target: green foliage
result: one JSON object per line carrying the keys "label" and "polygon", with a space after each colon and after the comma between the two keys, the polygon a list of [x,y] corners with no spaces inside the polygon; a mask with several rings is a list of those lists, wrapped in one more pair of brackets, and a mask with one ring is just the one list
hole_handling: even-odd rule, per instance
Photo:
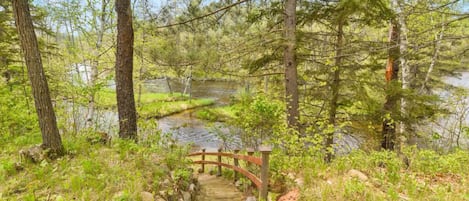
{"label": "green foliage", "polygon": [[[312,164],[303,167],[298,171],[304,179],[305,185],[302,189],[302,200],[317,200],[325,197],[330,198],[332,197],[337,200],[400,200],[404,198],[412,200],[464,200],[466,195],[466,189],[469,184],[464,178],[469,170],[467,164],[468,152],[460,150],[454,152],[446,155],[442,155],[432,151],[415,149],[415,147],[406,147],[404,153],[408,158],[410,166],[408,168],[403,161],[402,156],[399,156],[395,153],[387,151],[375,151],[369,152],[359,151],[355,151],[348,155],[339,157],[331,163],[327,165],[320,165],[322,157],[313,158],[299,157],[304,160],[317,161],[319,165]],[[361,172],[368,177],[364,180],[349,173],[353,169]],[[288,159],[283,162],[288,164]]]}
{"label": "green foliage", "polygon": [[[87,141],[88,134],[74,136],[68,135],[63,135],[64,145],[67,149],[67,155],[54,161],[43,161],[39,164],[25,163],[20,164],[24,169],[17,169],[15,163],[21,161],[15,159],[20,148],[34,145],[35,140],[19,146],[14,143],[24,136],[18,136],[7,142],[2,142],[2,148],[0,156],[0,182],[5,185],[0,186],[0,199],[41,200],[49,197],[56,200],[70,200],[74,199],[93,200],[136,200],[140,198],[139,191],[159,192],[160,188],[159,182],[170,175],[169,167],[173,168],[175,177],[186,182],[192,173],[188,168],[188,162],[185,156],[189,147],[179,147],[175,145],[169,146],[164,137],[158,139],[162,140],[152,146],[146,143],[138,144],[132,141],[115,139],[111,147],[99,143],[93,144]],[[24,137],[35,137],[27,133]]]}
{"label": "green foliage", "polygon": [[281,125],[281,120],[283,112],[280,102],[270,100],[266,97],[261,95],[251,96],[248,94],[242,94],[240,98],[239,102],[236,106],[236,118],[230,123],[242,129],[241,138],[244,144],[248,146],[256,147],[264,141],[270,139],[282,124]]}
{"label": "green foliage", "polygon": [[237,109],[241,106],[240,105],[234,104],[235,105],[224,106],[205,108],[204,108],[197,110],[195,114],[197,118],[210,121],[213,122],[220,122],[229,121],[235,118],[236,118]]}

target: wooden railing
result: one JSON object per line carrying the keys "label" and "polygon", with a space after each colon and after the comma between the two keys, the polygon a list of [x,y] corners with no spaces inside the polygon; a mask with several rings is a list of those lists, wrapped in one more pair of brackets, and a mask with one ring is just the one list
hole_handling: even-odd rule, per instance
{"label": "wooden railing", "polygon": [[[220,147],[217,152],[206,152],[206,149],[202,149],[202,151],[189,154],[189,156],[201,156],[201,160],[192,161],[196,164],[201,164],[201,172],[203,173],[205,170],[205,164],[217,165],[217,176],[221,176],[222,170],[222,166],[230,169],[234,170],[234,178],[236,182],[239,178],[238,172],[243,175],[253,182],[253,183],[259,191],[259,195],[261,200],[267,200],[269,179],[269,156],[271,152],[271,147],[262,146],[258,148],[260,153],[261,153],[261,157],[254,157],[254,149],[247,149],[247,155],[243,155],[237,154],[241,151],[235,148],[234,153],[224,153]],[[252,165],[260,166],[260,179],[253,173],[249,171]],[[233,165],[227,164],[222,162],[222,157],[233,158]],[[239,166],[239,160],[246,161],[246,170]],[[206,160],[206,156],[217,156],[217,161],[212,161]]]}

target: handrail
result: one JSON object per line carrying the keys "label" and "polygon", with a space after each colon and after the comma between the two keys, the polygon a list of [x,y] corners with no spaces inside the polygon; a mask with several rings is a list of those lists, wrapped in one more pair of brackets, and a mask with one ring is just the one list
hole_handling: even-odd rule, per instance
{"label": "handrail", "polygon": [[235,154],[230,153],[216,152],[197,152],[187,155],[192,157],[193,156],[204,155],[221,156],[233,158],[239,159],[245,161],[250,162],[259,166],[263,165],[262,164],[262,162],[261,158],[251,156]]}
{"label": "handrail", "polygon": [[[253,157],[254,152],[251,148],[247,150],[248,155],[242,155],[238,154],[239,149],[233,151],[236,153],[223,153],[221,148],[218,149],[218,152],[205,152],[205,149],[202,149],[202,151],[189,154],[190,157],[197,156],[201,156],[201,160],[193,161],[194,164],[201,164],[201,172],[204,173],[204,164],[214,165],[218,165],[218,172],[217,176],[221,176],[221,166],[231,169],[235,171],[235,181],[239,179],[237,173],[240,173],[248,178],[259,190],[259,195],[261,200],[267,200],[268,191],[269,175],[269,155],[271,151],[271,147],[264,147],[262,146],[258,148],[261,153],[261,157]],[[260,167],[261,172],[260,179],[254,174],[240,167],[239,166],[239,160],[247,161],[248,167],[252,164],[254,164]],[[234,165],[223,163],[221,159],[223,157],[234,158]],[[213,156],[217,156],[217,161],[209,161],[205,160],[205,155]]]}
{"label": "handrail", "polygon": [[262,181],[254,174],[248,171],[236,166],[228,164],[215,162],[213,161],[193,161],[193,163],[198,164],[205,164],[220,165],[234,170],[242,174],[248,178],[254,183],[257,188],[260,188],[262,184]]}

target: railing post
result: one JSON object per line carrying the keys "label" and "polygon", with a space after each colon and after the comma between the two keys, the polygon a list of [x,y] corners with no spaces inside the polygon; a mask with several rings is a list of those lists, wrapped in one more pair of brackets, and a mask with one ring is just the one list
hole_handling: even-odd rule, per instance
{"label": "railing post", "polygon": [[[246,150],[249,156],[253,156],[254,152],[254,149],[252,148],[247,148]],[[247,168],[250,172],[251,168],[251,164],[252,166],[251,162],[247,162]]]}
{"label": "railing post", "polygon": [[[203,162],[204,160],[205,162],[205,153],[206,149],[204,148],[202,149],[202,153],[201,158]],[[204,173],[205,168],[205,164],[202,162],[201,167],[201,173]]]}
{"label": "railing post", "polygon": [[[253,156],[254,154],[254,149],[252,148],[247,148],[246,150],[248,154],[248,156]],[[254,182],[251,181],[251,185],[252,186],[248,187],[248,194],[249,194],[253,193],[251,192],[253,187],[255,186]],[[247,162],[247,170],[251,172],[252,172],[252,164],[251,162]]]}
{"label": "railing post", "polygon": [[[218,176],[222,176],[222,166],[219,164],[223,161],[222,160],[221,161],[222,157],[221,155],[218,155],[218,164],[219,162],[218,167],[217,177]],[[219,147],[218,149],[218,153],[222,154],[221,153],[222,151],[222,147]]]}
{"label": "railing post", "polygon": [[[241,149],[237,148],[234,150],[234,154],[235,154],[233,158],[234,158],[234,165],[235,167],[239,167],[239,163],[238,161],[237,154],[238,154],[240,150]],[[239,177],[238,179],[238,173],[235,169],[234,172],[234,182],[238,181]]]}
{"label": "railing post", "polygon": [[268,194],[269,174],[269,156],[272,150],[272,148],[267,146],[261,146],[260,145],[259,150],[261,153],[262,157],[261,176],[261,181],[262,183],[260,191],[260,200],[266,201],[267,199]]}

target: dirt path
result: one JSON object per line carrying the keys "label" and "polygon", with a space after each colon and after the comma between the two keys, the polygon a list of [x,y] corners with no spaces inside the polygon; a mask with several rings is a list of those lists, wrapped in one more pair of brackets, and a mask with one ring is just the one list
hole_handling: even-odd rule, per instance
{"label": "dirt path", "polygon": [[201,188],[201,191],[197,198],[200,201],[244,201],[245,199],[242,192],[238,191],[234,184],[227,180],[221,177],[217,177],[213,175],[201,174],[198,177]]}

